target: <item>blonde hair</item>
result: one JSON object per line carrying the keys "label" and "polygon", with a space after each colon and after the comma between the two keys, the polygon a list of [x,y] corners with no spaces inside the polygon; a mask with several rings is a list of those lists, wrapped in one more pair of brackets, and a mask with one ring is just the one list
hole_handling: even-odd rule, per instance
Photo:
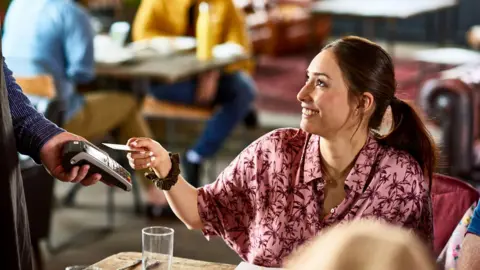
{"label": "blonde hair", "polygon": [[297,251],[287,261],[286,268],[291,269],[314,270],[435,270],[435,265],[432,256],[425,246],[413,233],[402,228],[387,224],[384,222],[369,220],[359,220],[353,222],[342,224],[329,229],[323,234],[315,238]]}

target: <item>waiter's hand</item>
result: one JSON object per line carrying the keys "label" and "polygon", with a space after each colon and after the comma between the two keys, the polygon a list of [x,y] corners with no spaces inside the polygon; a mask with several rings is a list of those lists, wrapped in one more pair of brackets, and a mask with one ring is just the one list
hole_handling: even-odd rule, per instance
{"label": "waiter's hand", "polygon": [[213,101],[216,95],[218,86],[218,82],[220,75],[218,71],[212,71],[207,73],[200,75],[196,92],[196,100],[197,104],[202,105],[210,105]]}
{"label": "waiter's hand", "polygon": [[79,136],[67,132],[63,132],[51,138],[40,150],[40,157],[43,164],[50,173],[51,175],[60,180],[66,182],[80,183],[85,186],[92,185],[98,182],[101,178],[101,174],[94,174],[87,178],[86,178],[89,168],[88,164],[81,167],[77,166],[73,167],[70,171],[66,171],[61,164],[63,146],[66,142],[74,140],[81,140],[85,141],[85,139]]}

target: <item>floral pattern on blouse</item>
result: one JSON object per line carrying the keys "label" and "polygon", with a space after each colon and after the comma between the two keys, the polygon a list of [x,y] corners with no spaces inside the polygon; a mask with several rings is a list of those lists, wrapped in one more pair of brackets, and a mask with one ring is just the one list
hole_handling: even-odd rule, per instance
{"label": "floral pattern on blouse", "polygon": [[278,267],[282,265],[284,259],[296,248],[319,233],[325,228],[338,223],[360,218],[370,218],[379,219],[414,230],[431,245],[433,228],[428,184],[418,163],[408,154],[380,144],[376,139],[370,137],[360,152],[353,167],[345,180],[345,199],[339,204],[334,212],[322,218],[325,182],[320,166],[320,137],[297,129],[278,129],[260,138],[241,152],[219,176],[216,181],[199,189],[198,202],[198,210],[204,226],[203,232],[207,238],[218,235],[247,262],[261,266]]}

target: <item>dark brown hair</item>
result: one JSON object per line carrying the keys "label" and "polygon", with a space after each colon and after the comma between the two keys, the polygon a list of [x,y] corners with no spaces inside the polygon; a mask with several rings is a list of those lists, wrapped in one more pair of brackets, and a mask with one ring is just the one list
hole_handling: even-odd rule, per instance
{"label": "dark brown hair", "polygon": [[390,56],[378,45],[366,39],[352,36],[348,36],[335,41],[325,46],[323,50],[328,49],[332,50],[349,88],[349,98],[359,97],[366,92],[370,93],[374,98],[375,107],[368,124],[369,130],[375,130],[379,128],[387,108],[391,107],[393,124],[390,133],[384,136],[376,136],[380,143],[408,153],[418,162],[422,169],[424,174],[428,176],[430,186],[437,159],[437,150],[433,140],[419,116],[411,105],[395,97],[396,83],[393,62]]}

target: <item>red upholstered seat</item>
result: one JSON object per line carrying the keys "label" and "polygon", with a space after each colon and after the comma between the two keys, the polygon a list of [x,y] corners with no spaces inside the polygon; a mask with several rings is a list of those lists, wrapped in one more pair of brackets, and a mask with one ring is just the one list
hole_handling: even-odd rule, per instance
{"label": "red upholstered seat", "polygon": [[479,200],[480,196],[479,192],[474,187],[463,181],[455,178],[439,174],[435,174],[433,180],[431,197],[432,195],[432,200],[434,227],[434,251],[437,256],[440,253],[446,244],[456,226],[457,225],[467,209],[475,202]]}

